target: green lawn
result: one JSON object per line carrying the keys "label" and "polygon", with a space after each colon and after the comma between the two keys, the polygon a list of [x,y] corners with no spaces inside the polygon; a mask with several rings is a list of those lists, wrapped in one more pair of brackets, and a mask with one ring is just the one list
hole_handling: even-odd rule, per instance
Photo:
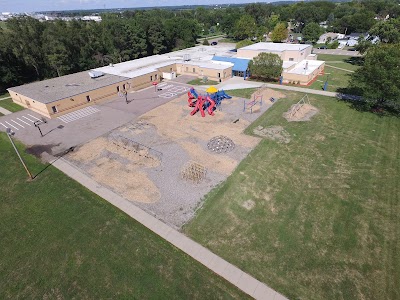
{"label": "green lawn", "polygon": [[217,85],[218,83],[217,81],[209,80],[208,79],[205,83],[201,78],[197,78],[197,79],[192,80],[188,82],[187,83],[187,84],[192,85]]}
{"label": "green lawn", "polygon": [[[347,87],[352,73],[357,71],[360,66],[348,61],[356,61],[359,59],[349,56],[336,55],[324,54],[318,54],[318,60],[323,60],[326,62],[325,67],[325,74],[321,76],[318,76],[316,81],[311,84],[308,88],[319,90],[323,90],[324,83],[328,78],[328,87],[327,91],[335,92],[343,88]],[[336,69],[338,68],[344,69],[345,70]]]}
{"label": "green lawn", "polygon": [[0,100],[1,98],[10,97],[10,94],[7,92],[3,93],[0,93]]}
{"label": "green lawn", "polygon": [[12,112],[16,112],[25,109],[25,108],[13,102],[12,99],[8,99],[4,100],[0,100],[0,107],[2,107]]}
{"label": "green lawn", "polygon": [[293,93],[286,99],[280,100],[245,131],[250,134],[255,127],[281,125],[290,135],[291,140],[287,145],[264,139],[238,167],[230,177],[207,195],[203,206],[192,221],[184,229],[187,234],[213,251],[272,287],[292,299],[400,299],[400,188],[399,184],[400,164],[400,119],[392,117],[382,117],[350,109],[347,104],[328,97],[310,95],[311,103],[319,109],[319,113],[309,122],[287,122],[281,115],[303,95]]}
{"label": "green lawn", "polygon": [[258,89],[255,88],[247,88],[243,89],[239,89],[226,91],[226,92],[228,95],[242,98],[250,99],[252,94]]}
{"label": "green lawn", "polygon": [[[0,256],[0,299],[155,299],[242,299],[247,297],[222,279],[148,230],[114,207],[53,167],[49,167],[32,182],[26,181],[27,177],[16,156],[5,134],[0,132],[0,235],[1,239]],[[45,167],[35,157],[24,155],[29,167],[35,175]]]}

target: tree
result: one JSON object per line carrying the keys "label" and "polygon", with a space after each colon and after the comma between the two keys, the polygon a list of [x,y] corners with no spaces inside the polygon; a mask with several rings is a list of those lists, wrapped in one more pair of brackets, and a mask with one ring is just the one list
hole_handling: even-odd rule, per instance
{"label": "tree", "polygon": [[236,43],[236,49],[237,49],[248,46],[254,44],[253,42],[247,39],[246,40],[238,41],[240,42]]}
{"label": "tree", "polygon": [[323,32],[324,30],[320,27],[318,23],[311,22],[304,27],[302,31],[304,40],[313,42],[313,43],[317,42],[320,36]]}
{"label": "tree", "polygon": [[246,14],[242,16],[241,16],[239,20],[235,23],[235,27],[233,35],[235,39],[240,40],[246,39],[249,38],[253,38],[256,34],[256,23],[253,17],[247,14]]}
{"label": "tree", "polygon": [[386,109],[391,112],[400,113],[400,74],[399,70],[400,62],[400,44],[379,44],[371,47],[365,56],[364,64],[357,72],[353,73],[350,83],[350,87],[360,90],[365,101],[365,105],[369,108],[373,108]]}
{"label": "tree", "polygon": [[358,40],[358,42],[356,46],[355,45],[355,50],[359,51],[361,54],[365,54],[369,48],[373,45],[371,41],[367,39],[366,40],[364,36],[360,36]]}
{"label": "tree", "polygon": [[282,71],[282,66],[283,62],[281,58],[277,54],[267,53],[261,53],[250,61],[249,66],[250,73],[254,76],[259,77],[265,79],[275,79],[281,75]]}
{"label": "tree", "polygon": [[382,21],[374,25],[369,32],[371,36],[378,36],[381,42],[386,43],[399,43],[400,41],[400,19],[391,19],[387,21]]}
{"label": "tree", "polygon": [[272,32],[270,37],[273,42],[280,42],[283,40],[287,39],[288,35],[287,24],[283,22],[281,22],[277,24]]}

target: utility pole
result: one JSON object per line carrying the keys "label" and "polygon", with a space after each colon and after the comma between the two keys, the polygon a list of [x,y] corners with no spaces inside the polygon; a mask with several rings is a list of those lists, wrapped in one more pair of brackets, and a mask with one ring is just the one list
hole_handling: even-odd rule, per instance
{"label": "utility pole", "polygon": [[31,173],[27,167],[24,161],[15,145],[11,137],[14,134],[9,127],[8,129],[7,127],[6,131],[12,145],[19,158],[21,162],[21,163],[25,169],[28,174],[29,177],[32,181],[33,177]]}

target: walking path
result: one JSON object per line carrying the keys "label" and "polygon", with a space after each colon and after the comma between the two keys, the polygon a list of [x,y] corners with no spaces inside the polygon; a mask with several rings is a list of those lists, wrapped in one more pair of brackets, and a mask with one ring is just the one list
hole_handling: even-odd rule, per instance
{"label": "walking path", "polygon": [[104,199],[127,214],[134,219],[143,225],[208,268],[234,285],[247,294],[256,299],[269,300],[283,300],[288,299],[283,296],[269,287],[218,256],[196,242],[147,213],[130,202],[121,197],[110,190],[100,185],[75,167],[62,158],[55,160],[53,165],[61,171]]}
{"label": "walking path", "polygon": [[267,83],[252,81],[243,80],[243,77],[234,77],[222,83],[221,83],[216,86],[219,89],[230,90],[234,89],[253,88],[264,86],[275,89],[294,91],[311,94],[315,94],[320,95],[332,97],[338,97],[342,95],[335,92],[331,92],[300,87],[284,85]]}
{"label": "walking path", "polygon": [[10,96],[6,97],[0,98],[0,102],[2,100],[6,100],[12,98]]}
{"label": "walking path", "polygon": [[346,71],[352,73],[354,73],[354,71],[338,67],[337,67],[330,65],[326,64],[325,66],[340,70]]}
{"label": "walking path", "polygon": [[4,114],[2,115],[7,115],[12,114],[12,112],[2,107],[0,107],[0,113]]}

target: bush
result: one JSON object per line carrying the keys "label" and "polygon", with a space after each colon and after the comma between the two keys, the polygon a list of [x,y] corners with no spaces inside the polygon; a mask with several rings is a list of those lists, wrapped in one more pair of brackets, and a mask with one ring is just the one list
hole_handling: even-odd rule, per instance
{"label": "bush", "polygon": [[203,44],[204,45],[210,45],[208,40],[206,39],[204,39]]}
{"label": "bush", "polygon": [[337,49],[339,45],[339,42],[338,41],[334,41],[334,42],[328,45],[328,49]]}

